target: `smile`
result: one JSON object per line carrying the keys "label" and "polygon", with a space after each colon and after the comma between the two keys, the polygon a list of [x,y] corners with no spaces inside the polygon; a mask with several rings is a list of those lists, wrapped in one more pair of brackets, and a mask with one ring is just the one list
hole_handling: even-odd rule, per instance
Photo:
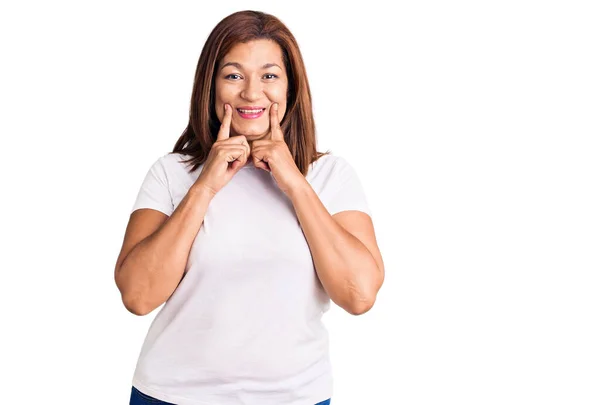
{"label": "smile", "polygon": [[265,109],[261,109],[256,109],[250,110],[240,109],[236,109],[238,113],[242,118],[247,119],[254,119],[259,117],[264,113]]}

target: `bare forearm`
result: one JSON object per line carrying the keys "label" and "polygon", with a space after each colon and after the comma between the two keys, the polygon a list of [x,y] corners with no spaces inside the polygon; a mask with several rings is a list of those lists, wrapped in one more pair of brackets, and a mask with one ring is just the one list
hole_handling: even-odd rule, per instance
{"label": "bare forearm", "polygon": [[317,274],[325,290],[333,301],[348,312],[355,314],[362,313],[373,305],[377,288],[377,282],[379,275],[379,271],[376,261],[363,243],[347,231],[334,220],[310,185],[306,182],[306,187],[299,187],[290,197],[307,241],[313,258]]}
{"label": "bare forearm", "polygon": [[119,270],[120,287],[125,301],[138,313],[145,314],[150,312],[166,301],[177,287],[182,278],[192,244],[203,222],[206,211],[213,195],[203,189],[191,188],[173,213],[156,232],[140,242],[128,255],[122,264]]}

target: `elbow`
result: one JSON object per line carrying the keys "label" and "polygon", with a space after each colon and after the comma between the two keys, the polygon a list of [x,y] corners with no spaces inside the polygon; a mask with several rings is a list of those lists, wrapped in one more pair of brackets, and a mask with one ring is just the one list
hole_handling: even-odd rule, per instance
{"label": "elbow", "polygon": [[364,300],[356,303],[346,308],[346,311],[351,314],[355,316],[358,316],[364,314],[370,310],[374,305],[375,300],[371,300]]}
{"label": "elbow", "polygon": [[131,292],[126,292],[120,289],[121,295],[121,300],[126,309],[131,313],[138,316],[143,316],[149,314],[153,310],[147,307],[149,305],[145,305],[139,294],[134,294]]}
{"label": "elbow", "polygon": [[361,315],[371,310],[375,303],[377,294],[383,283],[383,273],[379,272],[376,280],[360,289],[354,288],[350,288],[351,293],[348,302],[350,303],[345,306],[346,311],[355,316]]}
{"label": "elbow", "polygon": [[364,314],[370,310],[374,305],[376,299],[377,291],[376,287],[372,285],[372,288],[359,288],[353,283],[349,283],[343,299],[339,300],[340,302],[335,302],[347,312],[356,316]]}
{"label": "elbow", "polygon": [[126,309],[131,313],[138,316],[142,316],[146,315],[151,312],[141,304],[141,300],[138,294],[133,294],[130,287],[129,289],[124,282],[123,275],[118,267],[115,271],[115,282],[119,291],[121,296],[121,300]]}
{"label": "elbow", "polygon": [[147,308],[139,303],[139,300],[135,300],[127,299],[123,298],[122,301],[126,309],[131,313],[138,316],[144,316],[148,314],[152,311]]}
{"label": "elbow", "polygon": [[375,303],[378,291],[381,287],[383,280],[378,280],[374,285],[358,294],[354,291],[355,293],[349,304],[346,310],[351,314],[356,316],[364,314],[370,310],[371,310]]}
{"label": "elbow", "polygon": [[362,294],[358,295],[355,295],[347,300],[343,308],[349,313],[356,316],[364,314],[370,310],[374,306],[376,294]]}
{"label": "elbow", "polygon": [[361,315],[367,312],[372,308],[374,304],[374,300],[368,300],[360,298],[353,298],[351,299],[347,297],[343,299],[337,299],[337,297],[331,297],[332,301],[348,313],[356,316]]}

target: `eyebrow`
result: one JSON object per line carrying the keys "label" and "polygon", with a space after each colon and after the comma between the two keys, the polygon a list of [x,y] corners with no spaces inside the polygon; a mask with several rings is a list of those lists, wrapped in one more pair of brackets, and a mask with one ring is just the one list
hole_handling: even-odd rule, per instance
{"label": "eyebrow", "polygon": [[[221,70],[228,66],[233,66],[241,70],[243,70],[243,68],[241,64],[236,62],[226,62],[221,68]],[[271,67],[277,67],[282,70],[283,70],[278,64],[274,63],[265,63],[267,64],[263,65],[261,69],[267,69]]]}

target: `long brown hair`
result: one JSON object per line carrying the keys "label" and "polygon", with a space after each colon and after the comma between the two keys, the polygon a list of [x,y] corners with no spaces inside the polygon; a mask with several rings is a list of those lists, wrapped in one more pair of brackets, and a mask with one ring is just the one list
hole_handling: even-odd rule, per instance
{"label": "long brown hair", "polygon": [[193,156],[186,163],[191,162],[193,171],[206,161],[211,148],[216,139],[220,124],[215,109],[215,83],[216,69],[219,62],[236,44],[261,39],[267,39],[276,42],[281,48],[288,78],[287,106],[285,115],[280,125],[286,142],[300,172],[306,177],[310,164],[329,152],[317,152],[316,147],[316,134],[312,108],[312,99],[304,63],[297,42],[288,28],[277,17],[258,11],[246,10],[231,14],[218,23],[209,36],[202,50],[196,70],[191,101],[188,125],[176,143],[172,153],[180,153]]}

